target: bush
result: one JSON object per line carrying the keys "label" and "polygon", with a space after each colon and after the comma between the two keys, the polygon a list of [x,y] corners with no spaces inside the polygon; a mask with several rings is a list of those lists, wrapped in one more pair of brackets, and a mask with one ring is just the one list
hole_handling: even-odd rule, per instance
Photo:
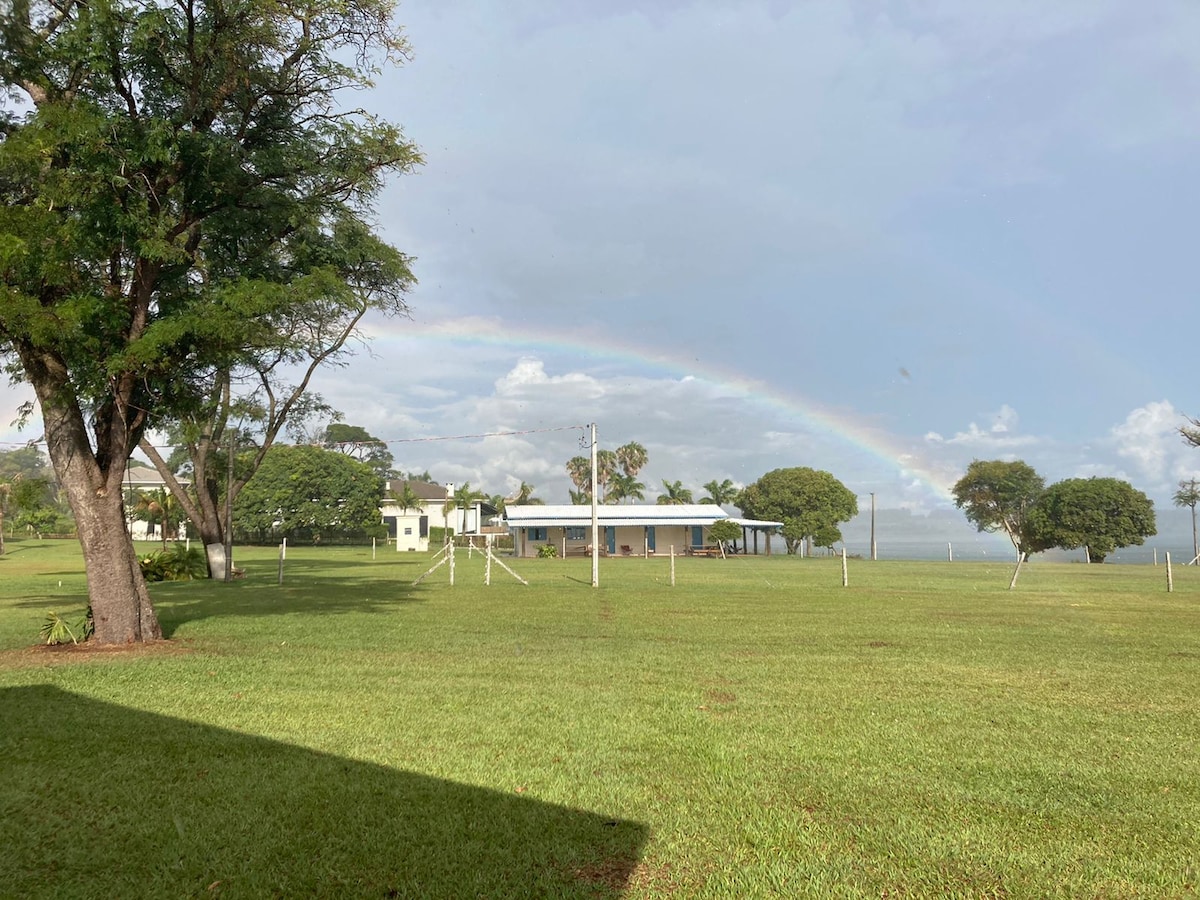
{"label": "bush", "polygon": [[94,623],[90,604],[83,618],[72,628],[68,622],[53,611],[49,612],[40,630],[41,636],[47,645],[58,645],[70,642],[76,644],[91,637],[94,631]]}
{"label": "bush", "polygon": [[203,578],[207,575],[207,563],[203,552],[198,548],[189,549],[183,544],[177,544],[167,550],[154,553],[139,559],[143,577],[149,582],[188,580]]}
{"label": "bush", "polygon": [[544,544],[538,547],[537,556],[541,558],[553,558],[557,557],[558,553],[556,546],[549,544]]}

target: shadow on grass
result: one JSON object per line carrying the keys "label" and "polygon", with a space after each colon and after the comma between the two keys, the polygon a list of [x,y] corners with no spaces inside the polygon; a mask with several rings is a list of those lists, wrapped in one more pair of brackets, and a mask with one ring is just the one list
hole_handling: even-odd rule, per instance
{"label": "shadow on grass", "polygon": [[0,843],[6,863],[0,868],[0,895],[8,897],[287,896],[616,898],[625,889],[649,833],[644,825],[367,763],[348,760],[278,742],[105,703],[45,686],[0,689]]}
{"label": "shadow on grass", "polygon": [[403,606],[424,602],[420,586],[378,581],[350,581],[336,577],[322,578],[308,577],[283,584],[241,581],[230,584],[208,581],[162,583],[151,586],[151,592],[164,637],[170,638],[180,625],[205,619],[230,616],[249,617],[288,615],[324,616],[348,613],[384,613]]}

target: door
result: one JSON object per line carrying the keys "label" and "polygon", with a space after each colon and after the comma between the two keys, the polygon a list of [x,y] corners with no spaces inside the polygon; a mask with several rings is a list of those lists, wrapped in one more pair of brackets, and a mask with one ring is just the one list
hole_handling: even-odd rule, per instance
{"label": "door", "polygon": [[646,529],[646,544],[648,552],[655,552],[656,548],[655,541],[655,526],[648,526]]}
{"label": "door", "polygon": [[703,546],[703,526],[691,526],[691,544],[695,549]]}
{"label": "door", "polygon": [[616,532],[614,526],[606,526],[605,530],[606,532],[607,550],[610,555],[615,555],[616,549]]}

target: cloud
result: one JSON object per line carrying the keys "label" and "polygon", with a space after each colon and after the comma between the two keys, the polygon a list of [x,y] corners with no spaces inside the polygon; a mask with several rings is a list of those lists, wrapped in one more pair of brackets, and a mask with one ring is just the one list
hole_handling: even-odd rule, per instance
{"label": "cloud", "polygon": [[1018,413],[1009,404],[1004,404],[996,412],[990,415],[990,424],[983,428],[975,422],[969,423],[966,430],[957,432],[951,437],[947,438],[935,431],[926,432],[924,439],[929,445],[961,445],[973,448],[985,453],[990,452],[1003,453],[1018,448],[1036,445],[1040,441],[1036,436],[1019,434],[1017,430],[1019,423]]}
{"label": "cloud", "polygon": [[1179,434],[1179,428],[1186,423],[1186,418],[1167,400],[1151,402],[1130,412],[1122,423],[1113,427],[1110,432],[1110,442],[1117,455],[1128,462],[1142,478],[1148,480],[1153,488],[1164,489],[1179,479],[1194,477],[1200,469],[1200,451],[1187,445]]}

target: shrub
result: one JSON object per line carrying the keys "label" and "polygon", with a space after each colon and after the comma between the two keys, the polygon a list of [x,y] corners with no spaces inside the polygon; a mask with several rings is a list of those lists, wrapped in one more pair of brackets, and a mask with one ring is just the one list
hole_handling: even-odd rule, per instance
{"label": "shrub", "polygon": [[167,550],[154,553],[139,559],[143,577],[149,582],[191,580],[204,577],[207,573],[207,565],[203,552],[198,548],[188,548],[182,544],[177,544]]}
{"label": "shrub", "polygon": [[90,638],[94,631],[94,626],[91,607],[89,604],[84,618],[72,627],[66,620],[53,611],[48,613],[44,622],[40,629],[41,636],[47,645],[60,645],[69,642],[77,644]]}
{"label": "shrub", "polygon": [[538,547],[537,556],[541,558],[555,558],[558,554],[557,548],[552,544],[544,544]]}

